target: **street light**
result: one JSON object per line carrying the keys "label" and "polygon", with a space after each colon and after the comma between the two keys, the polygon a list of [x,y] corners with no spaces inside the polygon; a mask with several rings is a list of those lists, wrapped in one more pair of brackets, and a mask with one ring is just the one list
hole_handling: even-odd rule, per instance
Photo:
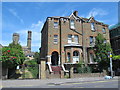
{"label": "street light", "polygon": [[112,53],[110,52],[108,52],[110,60],[110,65],[111,77],[113,77],[113,73],[112,66]]}

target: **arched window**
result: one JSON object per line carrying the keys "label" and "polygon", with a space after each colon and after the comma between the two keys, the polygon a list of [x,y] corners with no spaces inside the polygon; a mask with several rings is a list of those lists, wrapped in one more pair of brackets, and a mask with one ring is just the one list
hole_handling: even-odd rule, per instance
{"label": "arched window", "polygon": [[73,63],[78,63],[79,61],[79,52],[78,51],[74,51],[73,54]]}
{"label": "arched window", "polygon": [[70,58],[71,58],[69,51],[67,54],[67,62],[70,62]]}
{"label": "arched window", "polygon": [[73,54],[73,56],[79,56],[79,52],[78,51],[74,51]]}

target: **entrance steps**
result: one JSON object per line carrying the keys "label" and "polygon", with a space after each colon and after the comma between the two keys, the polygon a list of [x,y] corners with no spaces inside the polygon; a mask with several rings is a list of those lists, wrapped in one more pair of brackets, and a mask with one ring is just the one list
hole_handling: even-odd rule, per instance
{"label": "entrance steps", "polygon": [[67,73],[69,72],[69,71],[65,69],[64,65],[58,66],[54,66],[49,63],[46,65],[48,65],[48,69],[50,73],[59,72],[62,70]]}
{"label": "entrance steps", "polygon": [[60,78],[62,74],[63,76],[64,74],[65,73],[69,73],[69,71],[67,69],[66,71],[64,65],[58,66],[54,66],[48,63],[47,73],[46,74],[47,78]]}
{"label": "entrance steps", "polygon": [[60,74],[60,73],[62,69],[62,67],[60,66],[51,66],[52,70],[54,74]]}

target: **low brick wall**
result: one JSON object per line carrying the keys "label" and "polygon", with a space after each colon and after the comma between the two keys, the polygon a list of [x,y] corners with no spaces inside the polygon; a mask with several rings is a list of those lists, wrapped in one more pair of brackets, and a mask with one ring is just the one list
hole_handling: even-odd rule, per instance
{"label": "low brick wall", "polygon": [[103,77],[104,75],[104,73],[82,73],[80,74],[73,74],[73,78],[82,77]]}

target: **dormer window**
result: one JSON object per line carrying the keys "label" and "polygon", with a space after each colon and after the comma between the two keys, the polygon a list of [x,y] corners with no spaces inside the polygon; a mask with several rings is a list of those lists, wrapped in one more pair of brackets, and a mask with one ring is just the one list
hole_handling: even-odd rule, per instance
{"label": "dormer window", "polygon": [[91,30],[94,31],[95,31],[95,28],[94,23],[91,23]]}
{"label": "dormer window", "polygon": [[75,25],[74,20],[70,20],[70,27],[71,29],[75,29]]}

